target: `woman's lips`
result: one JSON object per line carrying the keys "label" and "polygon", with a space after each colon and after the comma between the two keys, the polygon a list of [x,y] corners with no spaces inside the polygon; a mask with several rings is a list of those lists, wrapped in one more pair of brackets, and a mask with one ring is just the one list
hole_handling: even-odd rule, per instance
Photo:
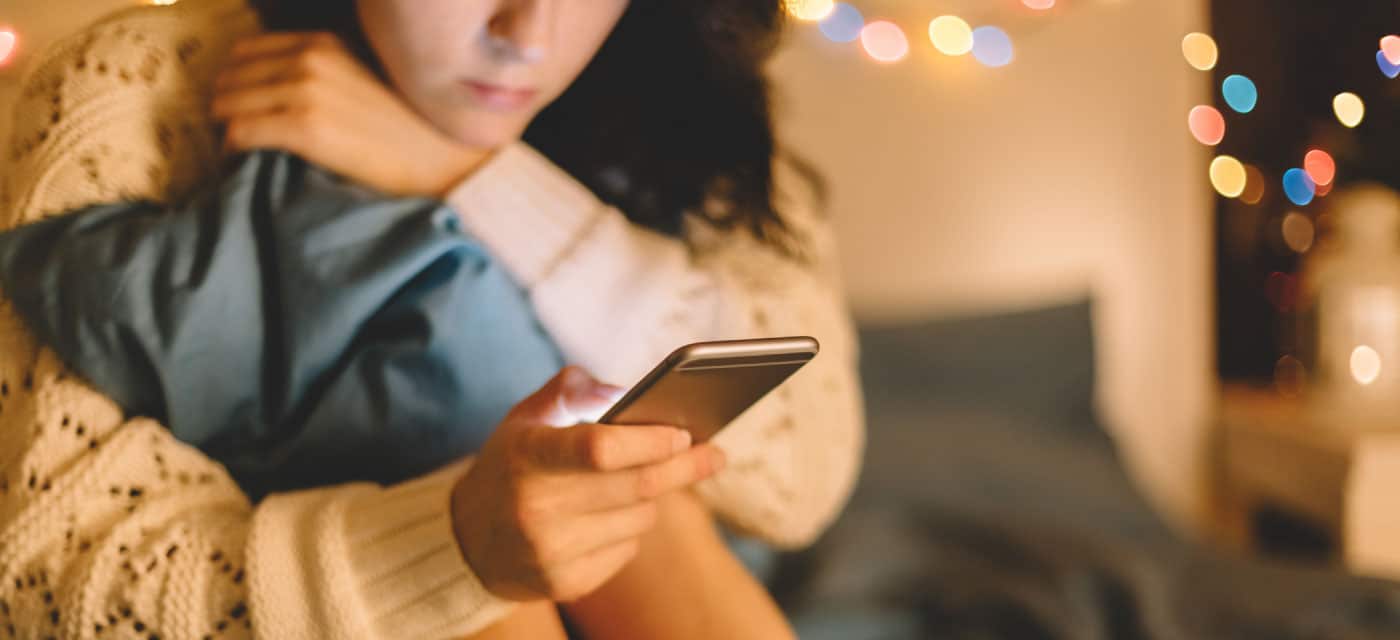
{"label": "woman's lips", "polygon": [[532,103],[538,91],[531,89],[520,89],[507,87],[476,81],[465,81],[464,83],[478,102],[489,109],[501,111],[512,111],[520,109]]}

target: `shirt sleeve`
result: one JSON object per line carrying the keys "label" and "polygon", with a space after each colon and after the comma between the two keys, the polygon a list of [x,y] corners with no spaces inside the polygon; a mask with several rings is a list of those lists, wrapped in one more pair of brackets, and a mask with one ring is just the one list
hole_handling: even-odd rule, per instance
{"label": "shirt sleeve", "polygon": [[821,343],[821,355],[726,428],[715,440],[731,458],[726,470],[700,487],[712,509],[732,526],[783,547],[800,547],[812,541],[838,515],[855,483],[864,446],[864,416],[857,367],[857,342],[840,286],[834,238],[828,221],[816,215],[793,172],[782,164],[775,165],[783,218],[808,248],[799,259],[739,232],[722,232],[692,223],[687,239],[674,238],[631,223],[623,213],[602,203],[592,192],[532,148],[519,143],[501,150],[484,168],[458,186],[448,199],[471,230],[529,292],[538,316],[569,362],[584,366],[609,383],[632,384],[678,345],[703,340],[812,335]]}
{"label": "shirt sleeve", "polygon": [[514,402],[542,384],[560,366],[560,357],[536,323],[527,297],[473,239],[461,232],[453,212],[435,200],[387,199],[345,183],[285,153],[261,152],[243,157],[220,186],[178,207],[141,203],[102,205],[0,233],[0,283],[31,330],[73,369],[132,413],[164,420],[175,434],[224,463],[252,495],[354,480],[393,482],[413,477],[477,449]]}

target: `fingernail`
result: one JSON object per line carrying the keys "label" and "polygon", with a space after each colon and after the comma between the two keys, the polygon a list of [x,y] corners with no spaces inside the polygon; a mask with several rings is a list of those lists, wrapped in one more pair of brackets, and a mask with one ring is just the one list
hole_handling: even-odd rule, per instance
{"label": "fingernail", "polygon": [[690,449],[692,439],[689,432],[682,430],[677,430],[673,436],[673,453],[679,453]]}

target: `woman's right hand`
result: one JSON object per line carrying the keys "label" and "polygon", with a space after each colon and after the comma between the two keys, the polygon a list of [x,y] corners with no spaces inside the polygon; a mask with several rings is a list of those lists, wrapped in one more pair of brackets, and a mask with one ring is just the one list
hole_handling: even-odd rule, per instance
{"label": "woman's right hand", "polygon": [[592,592],[619,571],[637,553],[639,538],[651,529],[657,518],[657,499],[715,474],[724,464],[723,452],[711,445],[692,446],[688,432],[673,427],[578,424],[576,416],[592,414],[617,399],[617,388],[599,383],[582,370],[571,366],[515,407],[484,446],[471,468],[454,487],[451,507],[455,533],[467,563],[491,592],[505,599],[571,601]]}

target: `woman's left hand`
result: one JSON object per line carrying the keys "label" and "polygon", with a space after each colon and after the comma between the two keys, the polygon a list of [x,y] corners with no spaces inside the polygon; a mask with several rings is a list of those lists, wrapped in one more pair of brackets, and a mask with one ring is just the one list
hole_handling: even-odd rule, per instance
{"label": "woman's left hand", "polygon": [[328,33],[276,33],[257,36],[235,44],[228,67],[217,78],[212,109],[216,118],[227,123],[226,147],[232,151],[272,148],[290,152],[361,183],[396,196],[442,196],[484,161],[489,151],[467,148],[438,130],[408,106],[356,58],[337,37]]}

